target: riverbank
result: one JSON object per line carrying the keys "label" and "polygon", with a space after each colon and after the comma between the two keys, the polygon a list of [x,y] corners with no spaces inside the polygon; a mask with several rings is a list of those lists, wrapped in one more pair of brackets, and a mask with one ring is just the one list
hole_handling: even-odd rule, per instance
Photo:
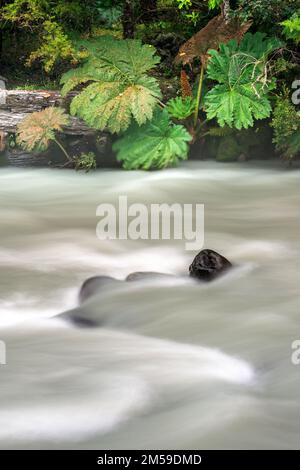
{"label": "riverbank", "polygon": [[[45,152],[30,153],[23,150],[16,144],[16,133],[17,127],[30,113],[40,111],[53,106],[60,107],[69,112],[70,101],[74,98],[74,93],[69,94],[64,99],[58,91],[45,91],[5,90],[1,92],[0,109],[0,131],[1,135],[0,154],[0,164],[24,167],[45,167],[50,165],[57,166],[65,164],[65,157],[53,142]],[[273,135],[269,125],[269,120],[259,122],[253,129],[236,131],[225,128],[223,133],[215,136],[215,127],[212,123],[212,135],[207,130],[207,136],[191,145],[188,158],[192,160],[215,159],[220,162],[243,161],[259,159],[280,158],[280,155],[276,154],[273,142]],[[69,124],[63,127],[62,132],[58,135],[61,142],[70,155],[75,158],[83,154],[93,153],[96,159],[96,165],[100,168],[111,168],[122,167],[111,147],[117,137],[107,132],[98,131],[89,127],[80,119],[72,117]]]}

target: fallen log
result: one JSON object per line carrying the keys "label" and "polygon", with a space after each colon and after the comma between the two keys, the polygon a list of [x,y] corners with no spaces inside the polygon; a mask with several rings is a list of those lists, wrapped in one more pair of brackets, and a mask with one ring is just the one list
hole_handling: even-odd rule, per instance
{"label": "fallen log", "polygon": [[[40,111],[51,106],[60,106],[68,110],[70,100],[72,96],[70,95],[66,98],[62,97],[59,92],[53,91],[37,91],[15,90],[1,90],[0,103],[0,131],[11,133],[15,133],[18,124],[29,114],[33,112]],[[82,120],[72,117],[69,125],[64,127],[64,133],[70,135],[92,135],[97,132],[93,129],[89,128]]]}

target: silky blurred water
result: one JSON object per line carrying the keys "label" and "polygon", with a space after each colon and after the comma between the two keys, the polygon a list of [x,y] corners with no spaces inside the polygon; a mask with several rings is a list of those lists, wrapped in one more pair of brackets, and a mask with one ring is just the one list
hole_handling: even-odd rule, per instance
{"label": "silky blurred water", "polygon": [[[32,170],[2,168],[0,175],[0,338],[7,346],[7,365],[0,365],[0,448],[197,449],[300,448],[300,367],[291,363],[291,343],[300,337],[299,279],[300,263],[300,172],[272,164],[258,166],[194,162],[176,169],[152,173],[115,171],[100,171],[86,175],[68,171],[45,169]],[[211,284],[198,284],[185,277],[189,264],[197,252],[185,251],[185,241],[98,240],[96,236],[96,207],[103,202],[117,203],[118,195],[127,195],[130,203],[205,203],[205,246],[220,252],[235,264],[235,268],[224,277]],[[123,280],[132,271],[162,271],[178,276],[173,279],[119,284],[109,287],[77,309],[77,296],[81,284],[88,277],[103,273]],[[59,315],[67,310],[97,322],[99,326],[91,329],[77,327]]]}

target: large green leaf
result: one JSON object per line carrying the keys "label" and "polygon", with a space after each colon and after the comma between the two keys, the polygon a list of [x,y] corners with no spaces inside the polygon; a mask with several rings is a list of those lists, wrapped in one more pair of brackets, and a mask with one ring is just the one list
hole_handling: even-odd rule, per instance
{"label": "large green leaf", "polygon": [[154,107],[161,98],[159,85],[156,79],[145,74],[156,65],[159,60],[152,46],[144,45],[139,41],[131,40],[118,40],[112,37],[102,37],[96,41],[83,43],[87,53],[86,63],[82,66],[66,73],[61,80],[63,85],[62,94],[66,94],[81,84],[86,84],[86,88],[74,98],[71,104],[71,114],[81,117],[92,127],[103,130],[107,129],[114,133],[118,133],[126,130],[133,119],[140,125],[144,124],[147,120],[152,118]]}
{"label": "large green leaf", "polygon": [[102,130],[107,129],[114,133],[118,133],[127,129],[133,117],[140,126],[148,119],[152,119],[153,110],[160,96],[160,91],[158,86],[156,80],[151,77],[144,76],[132,84],[128,84],[121,81],[110,81],[96,82],[89,85],[77,96],[72,101],[70,110],[72,115],[76,115],[84,119],[89,126]]}
{"label": "large green leaf", "polygon": [[254,124],[254,119],[261,119],[269,117],[272,109],[269,100],[266,95],[256,95],[250,85],[236,86],[232,89],[228,89],[225,85],[217,85],[206,97],[207,115],[208,119],[217,118],[219,125],[223,126],[227,125],[239,129],[252,127]]}
{"label": "large green leaf", "polygon": [[283,44],[275,38],[267,39],[263,33],[252,34],[247,33],[239,45],[234,39],[226,44],[220,45],[219,51],[213,50],[209,51],[211,57],[208,64],[207,73],[209,78],[218,82],[216,86],[205,95],[205,107],[208,119],[216,118],[220,126],[227,125],[238,129],[252,127],[255,119],[263,119],[269,117],[271,112],[271,106],[268,95],[269,91],[274,88],[274,80],[268,77],[266,64],[270,53]]}
{"label": "large green leaf", "polygon": [[159,110],[155,112],[153,120],[147,123],[140,128],[136,125],[132,125],[124,135],[114,144],[113,149],[117,152],[119,161],[122,161],[125,169],[140,169],[147,170],[151,168],[156,168],[160,169],[177,163],[179,159],[186,159],[188,154],[188,143],[193,138],[182,125],[175,125],[171,122],[168,114],[166,110],[162,111]]}
{"label": "large green leaf", "polygon": [[87,61],[93,61],[97,62],[98,67],[112,74],[129,75],[133,74],[135,76],[144,74],[155,67],[160,62],[160,58],[155,53],[155,48],[150,45],[144,44],[139,40],[121,40],[111,36],[103,36],[93,40],[86,40],[79,43],[81,45],[81,49],[85,50],[87,54]]}
{"label": "large green leaf", "polygon": [[256,32],[255,34],[248,33],[245,35],[240,43],[239,50],[244,53],[247,53],[260,60],[263,58],[267,58],[268,55],[277,49],[283,46],[285,44],[281,40],[275,37],[269,37],[264,33],[260,32]]}

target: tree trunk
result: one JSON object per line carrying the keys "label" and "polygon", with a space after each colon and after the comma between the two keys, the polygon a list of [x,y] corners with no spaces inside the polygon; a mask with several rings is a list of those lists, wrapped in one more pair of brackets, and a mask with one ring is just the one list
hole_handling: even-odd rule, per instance
{"label": "tree trunk", "polygon": [[141,3],[140,7],[141,9],[141,14],[140,18],[143,23],[147,23],[151,22],[157,18],[157,0],[143,0],[139,3]]}
{"label": "tree trunk", "polygon": [[228,23],[230,20],[230,0],[224,0],[222,6],[222,13],[224,17],[226,23]]}
{"label": "tree trunk", "polygon": [[130,39],[134,38],[135,28],[134,8],[133,1],[131,0],[125,0],[122,21],[123,31],[123,35],[124,39]]}

